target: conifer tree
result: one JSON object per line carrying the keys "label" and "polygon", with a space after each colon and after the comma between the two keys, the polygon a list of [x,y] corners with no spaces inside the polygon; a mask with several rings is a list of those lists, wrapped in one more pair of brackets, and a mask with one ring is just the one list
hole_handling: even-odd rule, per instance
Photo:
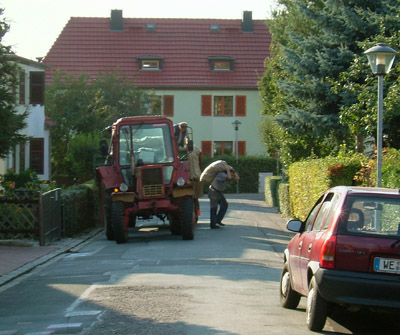
{"label": "conifer tree", "polygon": [[11,47],[2,45],[2,39],[9,30],[9,26],[3,17],[4,9],[0,9],[0,158],[5,158],[13,146],[25,140],[27,138],[19,133],[25,126],[26,113],[19,114],[15,111],[19,68],[17,64],[9,60],[8,56],[11,52]]}
{"label": "conifer tree", "polygon": [[[281,0],[277,2],[282,6],[274,14],[274,18],[268,22],[272,34],[273,46],[277,51],[275,56],[279,59],[277,69],[268,69],[261,84],[267,87],[274,86],[277,96],[264,96],[264,112],[268,117],[269,122],[273,121],[287,136],[277,138],[286,161],[292,161],[312,155],[323,156],[336,152],[341,144],[353,145],[353,140],[348,126],[340,122],[340,112],[342,105],[354,102],[355,97],[348,93],[346,101],[340,91],[331,89],[339,76],[348,69],[355,57],[363,52],[360,43],[369,37],[379,33],[379,23],[371,20],[366,20],[365,13],[367,11],[381,15],[390,15],[384,0]],[[279,106],[274,102],[279,100]]]}

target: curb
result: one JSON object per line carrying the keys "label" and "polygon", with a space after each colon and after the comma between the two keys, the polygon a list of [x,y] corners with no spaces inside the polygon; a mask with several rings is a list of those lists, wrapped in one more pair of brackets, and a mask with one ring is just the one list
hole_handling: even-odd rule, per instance
{"label": "curb", "polygon": [[90,232],[80,237],[67,240],[68,241],[60,241],[60,245],[58,249],[40,257],[32,261],[27,263],[20,267],[5,274],[0,277],[0,287],[19,277],[28,273],[37,267],[46,263],[60,255],[79,247],[83,246],[83,244],[88,242],[99,234],[104,228],[96,228]]}

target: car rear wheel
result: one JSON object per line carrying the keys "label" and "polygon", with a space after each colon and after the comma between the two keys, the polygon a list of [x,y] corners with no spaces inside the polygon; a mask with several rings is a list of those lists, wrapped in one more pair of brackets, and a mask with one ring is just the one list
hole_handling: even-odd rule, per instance
{"label": "car rear wheel", "polygon": [[285,263],[282,272],[280,282],[280,301],[281,305],[285,308],[291,309],[295,309],[298,305],[300,301],[301,297],[301,295],[297,292],[292,289],[291,280],[288,263]]}
{"label": "car rear wheel", "polygon": [[118,201],[116,202],[112,202],[111,211],[111,218],[115,241],[119,244],[124,243],[128,241],[128,227],[124,227],[124,219],[123,214],[124,206],[122,202]]}
{"label": "car rear wheel", "polygon": [[308,328],[312,331],[321,331],[324,327],[327,318],[328,308],[328,304],[321,296],[318,291],[318,286],[316,282],[315,277],[313,277],[310,283],[309,287],[309,291],[307,299],[306,316],[307,314],[307,324]]}

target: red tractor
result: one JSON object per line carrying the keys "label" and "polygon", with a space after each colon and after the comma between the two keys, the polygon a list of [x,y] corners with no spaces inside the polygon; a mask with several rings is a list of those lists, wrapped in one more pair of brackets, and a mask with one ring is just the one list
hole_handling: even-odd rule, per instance
{"label": "red tractor", "polygon": [[[162,116],[135,116],[121,118],[110,127],[111,133],[111,142],[108,146],[106,141],[101,141],[100,146],[105,159],[105,165],[97,168],[97,177],[100,199],[100,218],[105,228],[107,240],[114,240],[118,243],[125,243],[128,239],[128,229],[135,226],[137,220],[149,220],[155,217],[159,218],[160,225],[165,225],[165,219],[168,219],[170,231],[174,235],[181,235],[183,240],[192,240],[197,219],[198,201],[194,201],[193,194],[193,183],[190,179],[190,168],[189,160],[184,160],[179,157],[179,150],[175,136],[172,121]],[[191,127],[187,127],[187,141],[186,147],[188,155],[193,148]]]}

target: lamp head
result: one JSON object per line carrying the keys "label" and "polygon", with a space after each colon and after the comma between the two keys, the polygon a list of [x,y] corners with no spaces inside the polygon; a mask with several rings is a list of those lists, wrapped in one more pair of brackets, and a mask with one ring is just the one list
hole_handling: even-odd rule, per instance
{"label": "lamp head", "polygon": [[383,75],[389,73],[393,64],[395,56],[397,51],[389,47],[383,43],[378,43],[377,45],[371,48],[364,52],[367,56],[369,63],[374,74]]}

